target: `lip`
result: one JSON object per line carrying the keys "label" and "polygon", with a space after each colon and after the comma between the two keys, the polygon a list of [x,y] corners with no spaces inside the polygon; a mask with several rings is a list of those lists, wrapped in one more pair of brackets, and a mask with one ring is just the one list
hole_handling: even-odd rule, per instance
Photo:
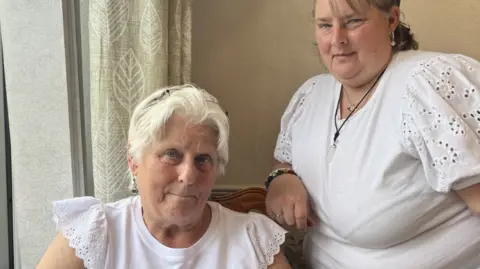
{"label": "lip", "polygon": [[355,52],[352,52],[348,53],[340,53],[334,54],[334,57],[347,57],[351,56],[355,54]]}
{"label": "lip", "polygon": [[191,199],[197,199],[197,197],[192,195],[184,195],[172,193],[167,193],[170,195],[171,195],[183,198],[184,199],[190,198]]}

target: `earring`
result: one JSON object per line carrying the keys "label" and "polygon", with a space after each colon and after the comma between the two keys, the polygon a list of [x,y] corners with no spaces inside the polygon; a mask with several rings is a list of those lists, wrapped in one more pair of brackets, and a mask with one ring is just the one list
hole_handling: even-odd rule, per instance
{"label": "earring", "polygon": [[131,191],[134,195],[137,195],[138,193],[138,189],[136,181],[136,176],[132,174],[131,178],[132,182],[132,186]]}
{"label": "earring", "polygon": [[394,32],[391,32],[391,43],[390,43],[392,47],[396,45]]}

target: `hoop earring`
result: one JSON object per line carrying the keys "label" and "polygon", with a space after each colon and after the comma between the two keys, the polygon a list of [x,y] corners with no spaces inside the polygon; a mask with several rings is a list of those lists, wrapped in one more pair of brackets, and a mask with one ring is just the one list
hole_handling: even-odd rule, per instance
{"label": "hoop earring", "polygon": [[395,40],[395,36],[394,32],[391,32],[391,43],[390,43],[393,48],[396,44]]}

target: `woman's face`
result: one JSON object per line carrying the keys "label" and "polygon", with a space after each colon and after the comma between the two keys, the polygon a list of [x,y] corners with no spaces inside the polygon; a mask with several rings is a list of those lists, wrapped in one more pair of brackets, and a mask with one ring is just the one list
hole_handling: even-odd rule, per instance
{"label": "woman's face", "polygon": [[167,225],[176,225],[180,226],[191,225],[201,216],[216,179],[217,165],[217,136],[213,129],[206,125],[189,126],[184,118],[174,115],[165,126],[165,134],[161,141],[156,142],[144,152],[143,157],[138,163],[131,159],[129,160],[132,171],[136,176],[139,192],[141,196],[144,213],[149,213],[148,217]]}
{"label": "woman's face", "polygon": [[332,74],[343,83],[348,84],[353,87],[359,87],[369,82],[377,75],[388,62],[392,54],[391,39],[391,34],[398,24],[399,8],[397,7],[392,8],[392,14],[389,18],[382,12],[362,1],[360,8],[361,12],[357,12],[352,9],[345,0],[336,0],[334,12],[330,6],[329,0],[317,0],[315,8],[316,34],[316,38],[320,54],[324,63]]}

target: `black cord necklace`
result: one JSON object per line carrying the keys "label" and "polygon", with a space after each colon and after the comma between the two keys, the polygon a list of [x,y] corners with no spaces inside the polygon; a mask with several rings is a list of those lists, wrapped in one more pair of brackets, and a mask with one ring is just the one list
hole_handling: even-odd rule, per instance
{"label": "black cord necklace", "polygon": [[340,134],[340,131],[346,123],[369,94],[373,89],[382,76],[386,69],[386,67],[380,74],[377,78],[374,83],[370,88],[364,95],[361,100],[357,103],[353,109],[340,126],[339,128],[337,125],[337,120],[338,112],[340,107],[341,101],[343,94],[344,89],[343,88],[343,84],[342,86],[337,103],[335,111],[334,118],[335,132],[333,138],[333,142],[329,149],[328,154],[329,163],[332,160],[337,146],[336,143],[338,138]]}

